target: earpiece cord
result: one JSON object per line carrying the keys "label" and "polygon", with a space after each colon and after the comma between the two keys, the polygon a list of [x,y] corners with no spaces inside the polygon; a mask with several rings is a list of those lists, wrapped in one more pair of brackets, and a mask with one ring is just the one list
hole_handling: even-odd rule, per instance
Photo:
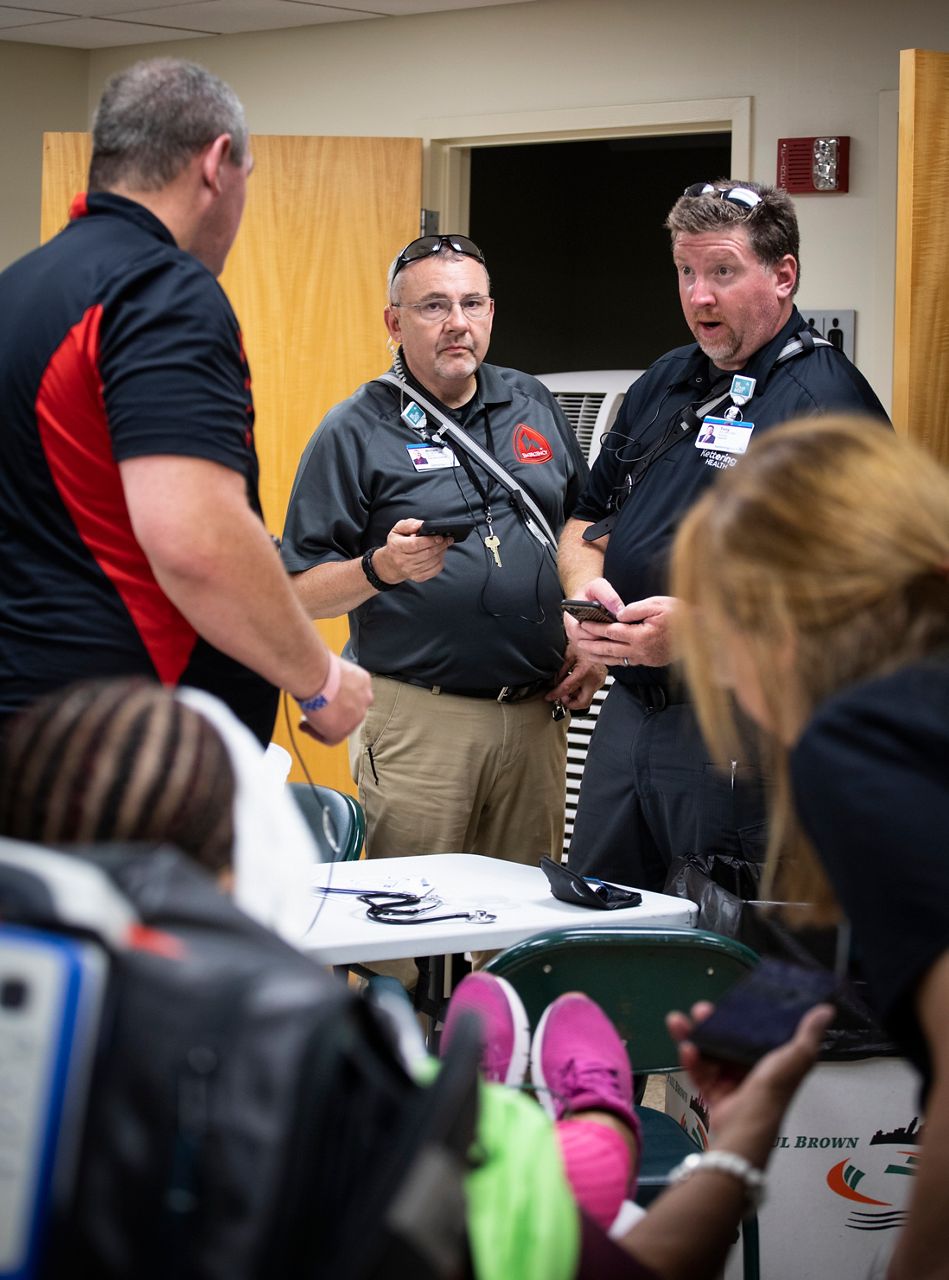
{"label": "earpiece cord", "polygon": [[[294,731],[290,714],[288,693],[284,690],[282,694],[284,717],[288,736],[294,755],[304,774],[306,780],[315,795],[317,795],[316,787],[299,747]],[[325,896],[319,903],[305,931],[305,936],[309,936],[316,926],[325,901]],[[330,861],[330,880],[333,874],[332,869],[334,864]],[[327,885],[326,892],[331,891]],[[291,803],[295,802],[291,799]]]}

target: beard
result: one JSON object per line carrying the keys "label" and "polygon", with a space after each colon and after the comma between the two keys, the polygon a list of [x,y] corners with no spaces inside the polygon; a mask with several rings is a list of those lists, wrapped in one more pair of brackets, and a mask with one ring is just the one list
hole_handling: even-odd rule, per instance
{"label": "beard", "polygon": [[693,333],[700,348],[703,352],[713,363],[720,367],[720,361],[732,362],[741,346],[741,341],[735,331],[725,324],[720,323],[718,328],[709,333],[700,329],[697,322]]}

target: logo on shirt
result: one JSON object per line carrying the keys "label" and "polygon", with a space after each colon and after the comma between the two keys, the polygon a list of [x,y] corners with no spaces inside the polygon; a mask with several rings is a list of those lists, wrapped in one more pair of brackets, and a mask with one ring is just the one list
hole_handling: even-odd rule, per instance
{"label": "logo on shirt", "polygon": [[513,442],[514,450],[517,457],[521,462],[529,464],[536,464],[548,462],[553,458],[553,451],[547,439],[537,430],[524,423],[518,423],[514,429]]}

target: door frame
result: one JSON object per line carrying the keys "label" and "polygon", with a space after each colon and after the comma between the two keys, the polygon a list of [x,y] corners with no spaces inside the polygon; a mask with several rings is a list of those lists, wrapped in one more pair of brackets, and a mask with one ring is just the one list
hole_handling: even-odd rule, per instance
{"label": "door frame", "polygon": [[751,97],[709,99],[626,104],[611,106],[433,118],[425,121],[422,187],[425,207],[440,211],[440,228],[465,233],[469,228],[470,158],[472,147],[478,147],[646,136],[665,136],[729,131],[731,137],[732,175],[748,175],[751,171]]}

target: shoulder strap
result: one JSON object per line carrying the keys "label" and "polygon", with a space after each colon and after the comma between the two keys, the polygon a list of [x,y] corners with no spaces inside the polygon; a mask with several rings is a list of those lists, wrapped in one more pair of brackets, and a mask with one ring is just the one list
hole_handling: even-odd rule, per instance
{"label": "shoulder strap", "polygon": [[[709,399],[699,407],[685,410],[680,425],[683,432],[696,429],[706,416],[713,415],[731,399],[731,375],[727,375],[724,382],[720,382],[713,388]],[[775,360],[774,368],[799,355],[811,353],[818,346],[833,347],[831,343],[804,327],[784,345]]]}
{"label": "shoulder strap", "polygon": [[556,546],[556,538],[542,513],[530,494],[525,491],[498,460],[414,387],[408,388],[394,374],[386,373],[376,379],[409,394],[439,425],[432,438],[439,443],[447,441],[461,449],[472,458],[510,493],[512,502],[528,530],[543,546]]}
{"label": "shoulder strap", "polygon": [[819,346],[832,347],[834,345],[824,338],[813,333],[806,325],[784,345],[774,364],[780,364],[801,354],[809,353]]}

